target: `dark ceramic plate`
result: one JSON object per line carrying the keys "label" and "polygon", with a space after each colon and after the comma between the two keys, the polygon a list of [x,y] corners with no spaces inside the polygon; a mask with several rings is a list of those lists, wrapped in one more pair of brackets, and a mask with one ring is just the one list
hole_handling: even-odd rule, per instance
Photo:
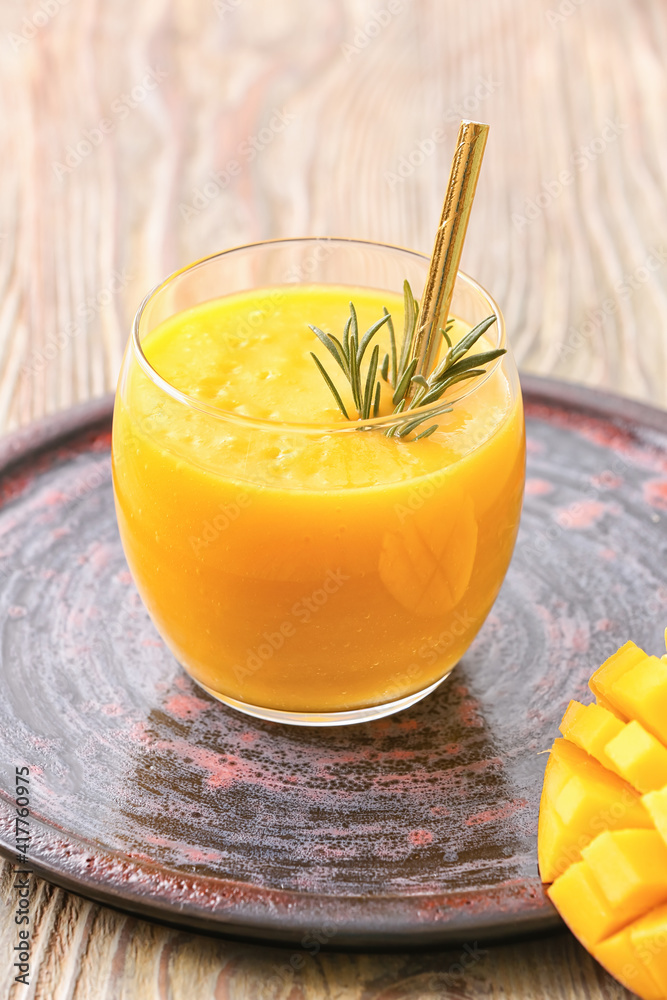
{"label": "dark ceramic plate", "polygon": [[117,535],[110,477],[110,400],[84,407],[4,440],[1,446],[0,571],[1,670],[0,683],[0,850],[14,857],[14,765],[31,767],[30,859],[34,870],[55,883],[111,905],[190,928],[249,938],[344,948],[403,947],[489,940],[555,928],[559,921],[543,892],[536,869],[536,826],[545,755],[569,698],[587,698],[586,681],[593,668],[629,637],[659,654],[667,613],[667,413],[559,383],[525,379],[529,454],[526,502],[517,551],[497,604],[470,652],[438,692],[398,716],[366,725],[322,730],[283,727],[246,718],[208,699],[184,674],[159,639],[133,588]]}

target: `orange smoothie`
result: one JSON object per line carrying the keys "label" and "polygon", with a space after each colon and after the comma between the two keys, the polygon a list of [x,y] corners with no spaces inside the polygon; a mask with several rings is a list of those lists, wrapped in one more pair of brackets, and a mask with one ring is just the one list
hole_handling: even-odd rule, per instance
{"label": "orange smoothie", "polygon": [[[520,394],[502,358],[485,377],[451,388],[452,412],[434,418],[439,430],[419,441],[386,436],[381,427],[360,428],[343,417],[309,354],[312,350],[326,366],[331,358],[306,324],[311,323],[339,336],[354,300],[362,333],[389,308],[398,333],[403,326],[403,298],[363,288],[299,284],[261,289],[209,301],[175,315],[155,327],[141,344],[147,361],[175,392],[168,393],[136,363],[125,363],[115,408],[112,456],[118,523],[129,566],[148,611],[178,660],[211,693],[248,705],[296,713],[347,711],[392,702],[436,683],[453,667],[480,628],[499,590],[514,547],[522,501],[524,470],[524,428]],[[380,415],[392,413],[391,388],[383,386]],[[385,326],[376,337],[382,358],[389,339]],[[456,342],[469,328],[458,320],[450,336]],[[355,412],[347,387],[338,383],[344,402]],[[490,347],[481,340],[475,351]]]}

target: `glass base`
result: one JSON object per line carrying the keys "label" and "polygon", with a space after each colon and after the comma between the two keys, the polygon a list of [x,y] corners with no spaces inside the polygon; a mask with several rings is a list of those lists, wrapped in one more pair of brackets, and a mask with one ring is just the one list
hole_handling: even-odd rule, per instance
{"label": "glass base", "polygon": [[238,711],[261,720],[298,726],[321,727],[329,727],[365,723],[397,713],[411,706],[431,694],[449,675],[453,669],[454,665],[441,678],[427,687],[395,701],[348,711],[318,712],[293,712],[277,710],[251,705],[221,694],[192,678],[197,685],[217,700]]}

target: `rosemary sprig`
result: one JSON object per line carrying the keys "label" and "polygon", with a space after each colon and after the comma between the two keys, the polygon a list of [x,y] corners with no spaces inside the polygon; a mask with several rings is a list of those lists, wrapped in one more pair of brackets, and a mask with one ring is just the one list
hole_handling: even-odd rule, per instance
{"label": "rosemary sprig", "polygon": [[[496,316],[489,316],[478,324],[454,346],[449,335],[454,319],[449,319],[441,333],[447,345],[445,355],[428,376],[415,375],[418,359],[413,355],[419,306],[406,279],[404,283],[404,330],[399,353],[391,314],[384,308],[382,317],[371,326],[359,341],[358,319],[354,305],[350,302],[350,315],[346,323],[342,341],[314,326],[310,327],[335,360],[349,383],[359,420],[378,416],[381,393],[381,382],[377,377],[379,368],[381,378],[392,390],[393,415],[405,413],[406,419],[395,423],[384,433],[404,439],[431,417],[451,412],[452,407],[446,404],[428,412],[413,412],[436,402],[452,385],[485,374],[487,365],[505,353],[503,347],[465,357],[495,321]],[[363,358],[372,339],[386,322],[389,332],[390,348],[379,365],[379,344],[374,346],[365,376],[361,372]],[[345,419],[351,418],[333,381],[316,355],[310,352]],[[438,427],[437,422],[415,436],[414,441],[430,436]]]}

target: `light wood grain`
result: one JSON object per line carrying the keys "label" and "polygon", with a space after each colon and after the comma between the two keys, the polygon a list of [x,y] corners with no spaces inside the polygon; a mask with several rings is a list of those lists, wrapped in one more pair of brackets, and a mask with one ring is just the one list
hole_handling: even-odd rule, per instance
{"label": "light wood grain", "polygon": [[[401,10],[376,31],[373,11],[389,8],[384,0],[56,0],[44,25],[43,2],[8,0],[0,6],[0,119],[3,123],[0,195],[0,429],[7,430],[113,387],[133,313],[146,290],[178,265],[227,246],[271,236],[341,235],[388,241],[430,252],[459,116],[489,121],[491,134],[464,256],[463,267],[487,286],[504,308],[513,347],[524,369],[603,386],[663,405],[667,403],[667,135],[667,9],[662,0],[401,0]],[[613,998],[626,996],[566,934],[542,941],[493,949],[462,978],[448,974],[458,955],[311,956],[287,979],[278,971],[296,954],[191,936],[135,920],[39,883],[31,898],[35,928],[32,986],[11,986],[10,951],[15,939],[8,867],[2,867],[0,995],[59,1000],[238,998],[405,1000],[409,998]],[[66,153],[97,129],[101,139],[75,164]],[[249,153],[252,137],[263,148]]]}

